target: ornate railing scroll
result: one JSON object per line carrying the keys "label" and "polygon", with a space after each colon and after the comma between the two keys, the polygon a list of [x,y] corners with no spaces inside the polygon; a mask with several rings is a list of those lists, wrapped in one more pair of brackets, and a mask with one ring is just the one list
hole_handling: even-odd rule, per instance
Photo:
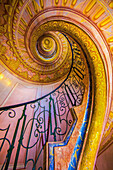
{"label": "ornate railing scroll", "polygon": [[[75,47],[73,41],[72,44],[70,43],[72,50],[72,63],[70,71],[66,79],[62,83],[59,87],[50,93],[34,101],[29,101],[31,102],[24,103],[17,105],[0,108],[0,112],[1,120],[7,120],[5,125],[1,123],[0,132],[0,150],[3,155],[0,163],[1,169],[16,169],[20,168],[35,169],[45,169],[46,165],[46,143],[51,142],[62,141],[69,132],[72,127],[73,123],[76,125],[77,117],[72,115],[70,109],[74,106],[79,106],[82,102],[85,89],[85,85],[79,82],[78,78],[83,79],[85,75],[82,73],[84,70],[84,65],[79,57],[80,53],[76,46]],[[78,70],[82,67],[81,72]]]}

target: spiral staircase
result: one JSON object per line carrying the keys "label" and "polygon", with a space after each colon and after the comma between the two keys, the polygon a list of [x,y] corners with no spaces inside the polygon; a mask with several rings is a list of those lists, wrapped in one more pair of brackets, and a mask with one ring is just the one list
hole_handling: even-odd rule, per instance
{"label": "spiral staircase", "polygon": [[[112,7],[113,3],[104,1],[92,0],[84,0],[79,1],[73,0],[13,0],[1,0],[0,5],[1,13],[0,18],[1,22],[0,27],[0,46],[1,50],[0,55],[1,64],[0,69],[1,91],[3,91],[3,96],[0,100],[1,104],[0,113],[0,168],[4,170],[11,169],[51,169],[93,169],[95,162],[106,121],[109,117],[112,89],[112,76],[111,78],[112,69],[111,60],[113,49],[112,42],[113,44],[112,20],[113,16]],[[106,135],[106,128],[103,134]],[[22,91],[20,87],[24,87]],[[10,83],[12,79],[13,84]],[[4,78],[5,76],[10,78]]]}

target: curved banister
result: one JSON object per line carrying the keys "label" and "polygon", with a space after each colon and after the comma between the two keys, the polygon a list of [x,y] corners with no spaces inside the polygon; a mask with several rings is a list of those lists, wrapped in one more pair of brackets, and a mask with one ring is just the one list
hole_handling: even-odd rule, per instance
{"label": "curved banister", "polygon": [[49,93],[37,99],[31,101],[18,104],[8,106],[2,107],[0,108],[0,112],[2,110],[6,110],[12,108],[16,108],[24,105],[31,104],[43,99],[53,93],[61,87],[68,78],[72,70],[73,66],[73,50],[72,45],[69,40],[67,36],[64,34],[63,34],[67,39],[70,45],[72,53],[72,61],[70,69],[68,74],[64,81],[55,89]]}
{"label": "curved banister", "polygon": [[[76,62],[78,58],[80,61],[80,54],[76,51],[80,51],[76,46],[75,42],[71,43],[66,35],[65,35],[70,45],[72,52],[72,61],[70,69],[68,74],[64,81],[55,89],[51,92],[35,100],[19,104],[3,107],[0,108],[0,115],[3,116],[3,120],[7,120],[6,123],[9,124],[7,128],[2,127],[2,123],[1,126],[0,131],[4,131],[5,135],[0,139],[2,143],[0,147],[0,151],[3,148],[5,141],[9,140],[9,146],[4,163],[2,164],[2,168],[7,170],[10,165],[11,156],[14,154],[13,148],[16,148],[16,155],[14,159],[13,168],[14,170],[18,166],[18,162],[21,149],[24,149],[24,160],[25,158],[24,166],[25,169],[30,161],[33,163],[32,169],[36,169],[36,166],[40,166],[39,159],[40,155],[46,154],[45,149],[46,143],[52,141],[56,142],[57,141],[62,141],[67,133],[71,131],[72,133],[72,126],[75,127],[77,120],[76,113],[71,114],[73,106],[79,106],[82,102],[85,89],[85,85],[81,81],[84,77],[80,77],[76,71],[77,67]],[[36,144],[39,148],[37,149],[39,150],[35,160],[32,156],[29,156],[30,149],[35,149]],[[79,81],[77,78],[77,76],[82,79]],[[10,126],[13,126],[13,130],[12,130]],[[27,133],[27,141],[25,139]],[[8,121],[11,117],[11,122]],[[20,135],[18,132],[19,130],[21,133]],[[16,108],[20,108],[17,111]],[[18,141],[16,144],[16,139]],[[45,157],[43,159],[45,162]],[[24,144],[24,140],[26,141]]]}

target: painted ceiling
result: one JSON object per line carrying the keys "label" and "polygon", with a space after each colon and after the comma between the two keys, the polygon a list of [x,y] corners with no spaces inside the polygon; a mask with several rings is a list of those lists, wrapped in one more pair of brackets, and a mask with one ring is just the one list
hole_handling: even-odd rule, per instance
{"label": "painted ceiling", "polygon": [[[73,29],[73,27],[68,29],[69,23],[73,23],[77,25],[83,29],[94,41],[98,47],[102,56],[106,56],[106,60],[111,64],[113,53],[113,1],[109,0],[48,0],[1,0],[0,3],[0,59],[5,68],[9,70],[11,73],[24,80],[36,84],[43,83],[52,83],[60,80],[65,77],[68,73],[70,68],[71,62],[71,51],[69,43],[63,33],[66,32],[66,35],[70,35],[69,30]],[[100,149],[101,151],[109,143],[113,140],[112,132],[113,114],[113,110],[111,107],[111,111],[109,116],[105,123],[107,122],[104,132]],[[109,82],[110,84],[112,81],[112,76]],[[108,70],[113,69],[109,66]],[[86,41],[84,38],[84,44]]]}

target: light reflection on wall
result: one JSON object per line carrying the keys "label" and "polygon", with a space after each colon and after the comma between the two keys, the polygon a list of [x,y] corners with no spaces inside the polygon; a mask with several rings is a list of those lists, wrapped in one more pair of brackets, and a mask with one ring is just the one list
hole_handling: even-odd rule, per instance
{"label": "light reflection on wall", "polygon": [[0,107],[5,106],[12,105],[29,101],[36,99],[50,92],[56,88],[62,82],[55,83],[51,85],[34,85],[26,82],[19,79],[13,75],[8,71],[1,65],[0,66]]}

